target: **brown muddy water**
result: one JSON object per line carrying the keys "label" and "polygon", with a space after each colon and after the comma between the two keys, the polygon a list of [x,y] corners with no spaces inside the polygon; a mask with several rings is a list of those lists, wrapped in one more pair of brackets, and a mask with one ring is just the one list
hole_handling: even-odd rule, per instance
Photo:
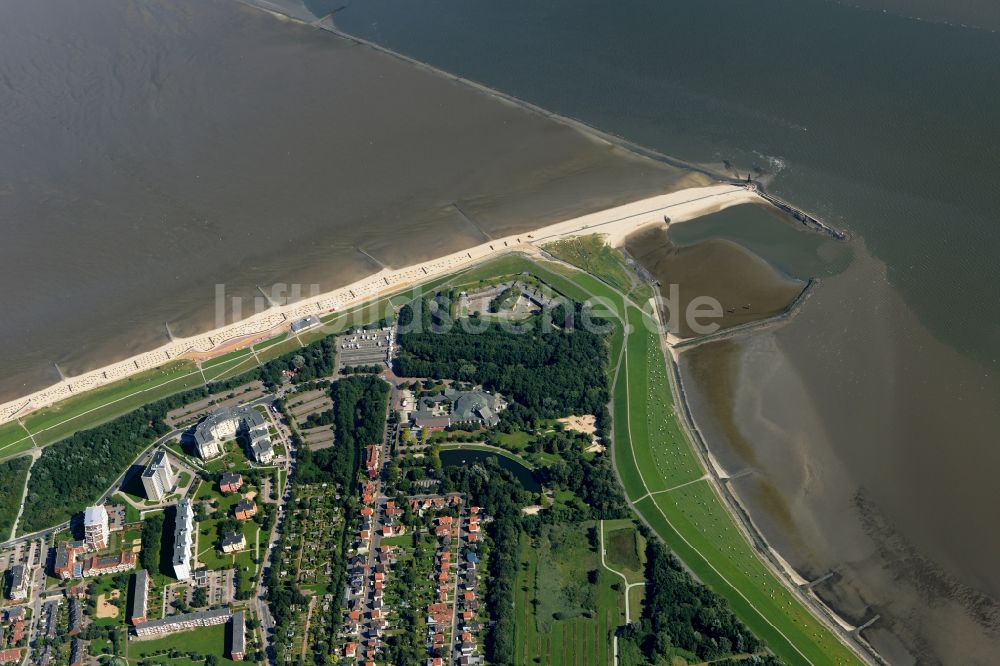
{"label": "brown muddy water", "polygon": [[[380,269],[357,250],[361,248],[386,265],[402,266],[483,242],[483,234],[504,235],[674,188],[686,174],[593,140],[581,133],[330,34],[229,1],[179,0],[75,2],[64,0],[0,3],[0,273],[4,286],[4,315],[0,320],[0,399],[8,399],[58,380],[53,363],[72,375],[166,342],[165,321],[180,336],[215,327],[215,284],[224,284],[228,295],[248,298],[243,315],[250,314],[257,284],[299,283],[326,291]],[[480,229],[463,221],[451,203],[457,202]]]}
{"label": "brown muddy water", "polygon": [[[886,280],[885,267],[859,243],[843,244],[808,235],[753,207],[743,206],[671,229],[693,248],[724,237],[794,276],[821,275],[821,281],[795,317],[781,327],[684,351],[680,363],[693,414],[720,463],[732,473],[749,467],[754,473],[735,482],[734,487],[767,539],[808,579],[833,571],[837,575],[815,591],[848,620],[858,625],[877,613],[883,618],[863,634],[892,663],[991,664],[1000,652],[1000,577],[995,554],[1000,551],[1000,532],[995,527],[995,509],[1000,503],[1000,486],[994,480],[1000,465],[998,394],[1000,385],[979,365],[931,336]],[[652,265],[667,258],[655,255],[644,260]],[[717,263],[716,269],[725,275],[728,267]]]}
{"label": "brown muddy water", "polygon": [[[625,249],[658,280],[664,298],[670,331],[682,338],[695,337],[699,332],[691,327],[711,326],[723,329],[772,317],[785,311],[802,291],[806,283],[784,274],[766,261],[738,244],[726,239],[709,239],[687,246],[680,246],[670,241],[666,229],[652,228],[632,235],[626,239]],[[705,297],[719,305],[719,317],[711,316],[693,320],[687,316],[694,300]]]}

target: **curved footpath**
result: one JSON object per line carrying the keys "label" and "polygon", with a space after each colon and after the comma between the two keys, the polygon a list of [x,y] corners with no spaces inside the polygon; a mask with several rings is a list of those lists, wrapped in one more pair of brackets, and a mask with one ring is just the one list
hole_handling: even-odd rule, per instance
{"label": "curved footpath", "polygon": [[[662,337],[647,313],[617,289],[573,267],[573,277],[562,274],[538,275],[573,298],[615,299],[615,315],[621,328],[613,337],[611,412],[613,416],[612,455],[615,469],[631,507],[651,531],[662,538],[694,576],[728,599],[735,612],[776,654],[789,664],[855,664],[881,661],[819,606],[818,600],[809,597],[769,558],[764,556],[746,530],[740,516],[720,495],[690,436],[682,429],[680,439],[664,438],[671,421],[679,421],[674,402],[668,406],[654,404],[653,396],[659,389],[671,396]],[[632,357],[638,352],[644,352],[638,361]]]}

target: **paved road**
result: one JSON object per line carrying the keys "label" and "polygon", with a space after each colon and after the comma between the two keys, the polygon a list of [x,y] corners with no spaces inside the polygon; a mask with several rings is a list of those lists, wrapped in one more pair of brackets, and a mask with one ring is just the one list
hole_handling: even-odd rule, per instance
{"label": "paved road", "polygon": [[[269,535],[267,535],[266,550],[261,560],[262,571],[258,581],[256,592],[253,602],[260,624],[259,630],[262,645],[264,649],[266,662],[274,665],[272,644],[275,624],[267,602],[267,577],[263,573],[274,565],[274,554],[284,521],[285,507],[290,495],[290,490],[294,472],[294,461],[297,453],[287,432],[285,427],[269,410],[268,415],[278,432],[287,452],[283,464],[286,474],[285,488],[277,503],[276,519]],[[273,402],[273,396],[268,400]]]}
{"label": "paved road", "polygon": [[[124,479],[131,467],[137,464],[145,464],[151,456],[153,450],[171,439],[182,434],[184,430],[173,430],[155,441],[145,448],[131,464],[119,476],[109,489],[102,494],[94,503],[96,505],[103,504],[107,502],[113,494],[119,490]],[[57,532],[64,530],[70,526],[70,522],[66,521],[57,525],[31,533],[0,543],[0,548],[6,548],[41,537],[46,538]]]}

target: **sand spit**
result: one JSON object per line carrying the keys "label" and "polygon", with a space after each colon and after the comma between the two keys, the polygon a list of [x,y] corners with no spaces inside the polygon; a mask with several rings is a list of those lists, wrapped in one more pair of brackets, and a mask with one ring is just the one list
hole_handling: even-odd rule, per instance
{"label": "sand spit", "polygon": [[611,245],[621,245],[629,234],[653,224],[675,223],[701,216],[743,203],[766,203],[756,192],[741,186],[722,184],[705,187],[691,188],[649,198],[549,225],[533,232],[509,236],[402,269],[387,269],[341,288],[287,305],[275,306],[235,323],[187,338],[177,338],[155,349],[74,377],[69,377],[45,389],[0,405],[0,423],[4,423],[88,390],[103,386],[178,359],[189,358],[202,360],[249,345],[288,330],[292,321],[310,315],[321,315],[349,308],[382,295],[427,281],[512,251],[537,252],[536,245],[567,237],[597,233],[605,235]]}

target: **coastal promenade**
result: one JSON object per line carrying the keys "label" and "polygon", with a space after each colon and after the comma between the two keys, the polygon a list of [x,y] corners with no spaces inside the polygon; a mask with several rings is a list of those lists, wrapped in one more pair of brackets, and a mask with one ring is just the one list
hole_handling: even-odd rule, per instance
{"label": "coastal promenade", "polygon": [[0,425],[22,417],[34,411],[87,391],[119,381],[178,359],[191,358],[203,359],[250,345],[288,330],[291,322],[304,316],[332,313],[357,305],[386,293],[400,290],[436,278],[507,252],[531,250],[537,245],[576,235],[603,234],[612,245],[621,245],[627,235],[652,224],[676,223],[709,214],[734,205],[749,203],[770,204],[752,189],[732,184],[691,188],[648,198],[556,223],[533,231],[494,240],[435,259],[400,269],[388,268],[341,288],[287,305],[277,305],[235,323],[191,337],[174,339],[161,347],[83,374],[65,379],[42,390],[0,405]]}

